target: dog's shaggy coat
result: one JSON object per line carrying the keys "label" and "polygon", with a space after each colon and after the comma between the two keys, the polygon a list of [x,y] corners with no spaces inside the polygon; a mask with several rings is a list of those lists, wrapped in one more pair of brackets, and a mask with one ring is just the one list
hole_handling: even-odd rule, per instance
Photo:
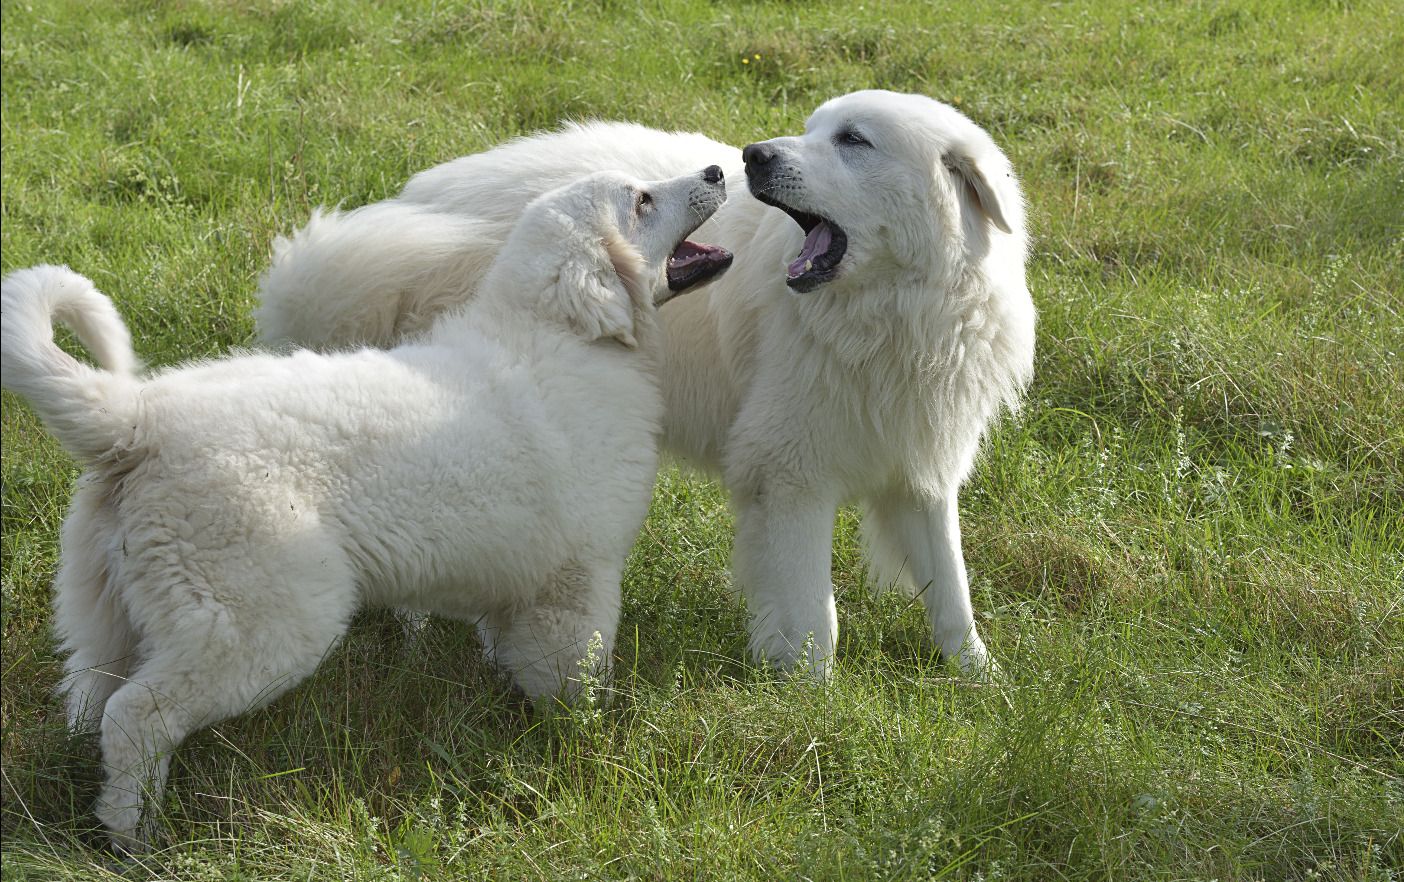
{"label": "dog's shaggy coat", "polygon": [[[338,354],[247,355],[138,377],[128,333],[109,300],[67,268],[42,266],[6,276],[0,298],[4,383],[28,399],[65,447],[87,465],[63,529],[61,567],[55,585],[56,627],[67,654],[68,715],[75,730],[99,729],[107,778],[96,812],[123,848],[142,847],[144,806],[160,798],[171,753],[191,731],[272,700],[310,674],[364,605],[406,606],[487,624],[498,661],[530,697],[572,692],[596,639],[596,664],[608,659],[617,624],[621,568],[649,504],[663,407],[656,368],[664,338],[655,323],[654,294],[671,251],[725,198],[718,168],[645,186],[616,173],[601,173],[539,198],[528,207],[466,309],[442,317],[421,340],[392,349]],[[51,316],[71,324],[102,367],[83,365],[53,344]]]}
{"label": "dog's shaggy coat", "polygon": [[[1032,374],[1035,312],[1025,282],[1026,237],[1022,197],[1008,160],[984,131],[954,109],[924,97],[868,90],[833,99],[811,115],[804,135],[751,145],[743,159],[754,198],[735,197],[700,232],[737,255],[728,276],[664,314],[665,445],[724,476],[738,516],[733,575],[750,602],[752,651],[782,666],[803,660],[821,677],[830,667],[837,629],[830,574],[831,531],[836,507],[849,499],[865,503],[864,528],[880,574],[920,591],[940,650],[974,673],[992,664],[975,625],[960,542],[956,493],[971,469],[982,435],[1001,407],[1014,407]],[[620,168],[651,178],[713,161],[732,173],[743,168],[739,151],[699,135],[665,133],[625,124],[592,123],[524,139],[430,169],[414,177],[397,198],[346,213],[319,214],[290,241],[281,241],[262,285],[258,324],[263,340],[333,348],[360,342],[388,346],[474,294],[474,268],[491,259],[512,221],[534,195],[595,167]]]}

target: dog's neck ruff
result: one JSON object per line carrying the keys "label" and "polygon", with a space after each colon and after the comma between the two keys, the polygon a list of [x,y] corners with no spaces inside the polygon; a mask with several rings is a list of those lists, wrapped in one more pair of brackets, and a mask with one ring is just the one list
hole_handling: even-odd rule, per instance
{"label": "dog's neck ruff", "polygon": [[[900,470],[914,489],[938,495],[954,491],[967,473],[984,426],[1002,409],[1016,410],[1032,373],[1032,322],[1020,317],[1032,312],[1013,301],[1028,294],[1021,284],[1017,293],[991,284],[978,267],[972,267],[948,285],[927,275],[924,284],[912,284],[909,270],[884,276],[845,277],[810,293],[786,296],[811,340],[811,350],[829,387],[848,391],[837,404],[880,436],[909,439]],[[966,438],[960,432],[975,426],[976,435]]]}

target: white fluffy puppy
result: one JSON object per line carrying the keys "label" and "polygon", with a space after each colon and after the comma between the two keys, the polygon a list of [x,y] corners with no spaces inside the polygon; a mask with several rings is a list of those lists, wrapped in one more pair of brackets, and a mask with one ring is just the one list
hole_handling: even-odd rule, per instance
{"label": "white fluffy puppy", "polygon": [[849,499],[865,503],[864,528],[880,574],[921,592],[938,647],[970,672],[983,673],[992,663],[975,625],[960,541],[956,493],[971,470],[982,436],[1001,407],[1015,407],[1033,371],[1035,313],[1025,282],[1026,237],[1022,197],[1009,162],[987,133],[953,108],[922,96],[866,90],[831,100],[811,115],[804,134],[751,145],[744,153],[699,135],[671,134],[623,124],[592,123],[520,140],[430,169],[412,179],[398,198],[346,213],[320,214],[290,241],[281,242],[262,284],[258,324],[263,340],[332,347],[361,342],[386,345],[423,326],[439,310],[473,296],[472,276],[460,270],[492,259],[517,213],[534,195],[593,168],[610,167],[656,177],[709,161],[746,174],[753,197],[733,197],[701,233],[737,254],[735,267],[708,291],[664,313],[665,445],[724,476],[738,514],[733,574],[750,602],[752,651],[784,666],[805,659],[820,676],[828,671],[838,634],[829,567],[835,509]]}
{"label": "white fluffy puppy", "polygon": [[[62,565],[56,581],[56,626],[68,655],[68,712],[74,729],[99,728],[107,779],[96,811],[119,845],[141,847],[146,800],[159,800],[172,752],[191,731],[268,702],[311,674],[362,605],[401,605],[490,624],[498,660],[528,695],[570,694],[595,634],[603,641],[598,661],[608,658],[617,625],[620,573],[650,499],[663,406],[657,375],[663,337],[655,321],[655,297],[666,261],[685,258],[721,269],[730,255],[683,241],[726,197],[719,167],[667,181],[643,184],[619,173],[600,173],[539,198],[528,206],[467,308],[441,317],[423,339],[392,349],[339,354],[247,355],[137,377],[128,333],[108,299],[67,268],[44,266],[15,272],[2,281],[4,385],[26,396],[66,448],[87,465],[64,527]],[[85,366],[54,345],[50,320],[56,315],[74,328],[104,369]]]}

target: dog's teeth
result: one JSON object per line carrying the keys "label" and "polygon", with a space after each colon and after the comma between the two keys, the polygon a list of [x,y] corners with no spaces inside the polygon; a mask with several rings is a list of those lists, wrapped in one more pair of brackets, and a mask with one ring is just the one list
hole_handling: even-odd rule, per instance
{"label": "dog's teeth", "polygon": [[805,272],[812,270],[813,266],[813,261],[807,259],[804,265]]}

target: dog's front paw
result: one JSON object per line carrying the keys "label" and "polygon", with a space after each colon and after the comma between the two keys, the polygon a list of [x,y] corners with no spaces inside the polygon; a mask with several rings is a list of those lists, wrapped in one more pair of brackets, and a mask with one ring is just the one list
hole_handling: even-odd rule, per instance
{"label": "dog's front paw", "polygon": [[963,644],[957,656],[957,661],[962,674],[975,682],[990,683],[1003,683],[1005,678],[1001,668],[978,637],[972,637]]}
{"label": "dog's front paw", "polygon": [[829,680],[833,673],[835,659],[831,640],[819,641],[812,632],[807,632],[802,639],[787,634],[781,631],[758,631],[751,635],[751,655],[759,662],[786,674],[808,678],[821,683]]}

